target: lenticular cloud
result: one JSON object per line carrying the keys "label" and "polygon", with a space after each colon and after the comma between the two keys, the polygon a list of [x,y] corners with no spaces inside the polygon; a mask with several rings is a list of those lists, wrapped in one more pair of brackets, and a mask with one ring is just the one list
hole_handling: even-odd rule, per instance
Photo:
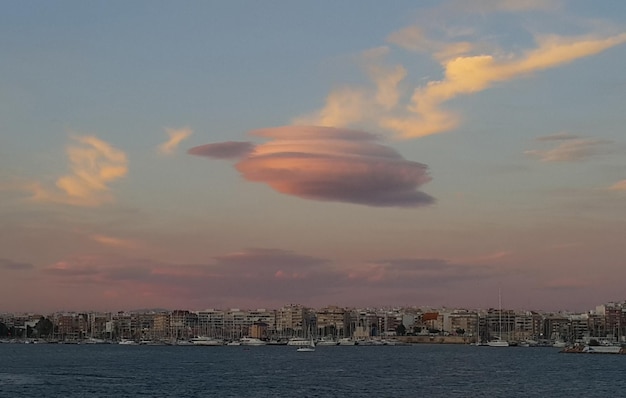
{"label": "lenticular cloud", "polygon": [[338,128],[310,126],[285,126],[251,131],[253,135],[271,140],[255,146],[240,142],[235,145],[240,151],[234,150],[233,144],[218,143],[192,148],[187,153],[194,155],[220,159],[232,157],[233,153],[241,154],[235,166],[247,181],[264,182],[278,192],[307,199],[326,201],[334,201],[376,206],[416,207],[433,203],[435,199],[417,189],[430,180],[427,165],[404,159],[398,152],[377,142],[379,138],[371,133]]}

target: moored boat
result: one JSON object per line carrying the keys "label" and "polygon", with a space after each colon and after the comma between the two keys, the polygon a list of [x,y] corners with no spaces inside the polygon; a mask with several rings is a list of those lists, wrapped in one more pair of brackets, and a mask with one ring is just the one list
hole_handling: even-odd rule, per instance
{"label": "moored boat", "polygon": [[315,350],[315,344],[312,338],[310,338],[310,339],[305,346],[299,346],[299,348],[297,348],[297,352],[314,352]]}
{"label": "moored boat", "polygon": [[310,343],[309,339],[297,337],[296,338],[292,338],[288,340],[287,345],[290,346],[299,346],[297,347],[304,346],[308,346]]}
{"label": "moored boat", "polygon": [[264,341],[257,338],[248,337],[244,337],[240,339],[241,345],[248,346],[259,346],[266,345],[268,344]]}
{"label": "moored boat", "polygon": [[219,346],[223,345],[223,341],[214,338],[203,336],[199,336],[191,339],[191,341],[194,345],[201,346]]}
{"label": "moored boat", "polygon": [[356,345],[356,341],[354,339],[347,337],[345,338],[343,338],[339,339],[338,344],[338,345],[343,346],[352,346]]}

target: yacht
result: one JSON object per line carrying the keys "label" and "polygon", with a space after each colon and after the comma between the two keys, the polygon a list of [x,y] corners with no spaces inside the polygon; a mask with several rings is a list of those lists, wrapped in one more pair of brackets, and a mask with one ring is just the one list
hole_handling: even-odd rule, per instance
{"label": "yacht", "polygon": [[133,340],[127,339],[123,339],[118,342],[119,345],[138,345],[138,343]]}
{"label": "yacht", "polygon": [[316,345],[319,346],[334,346],[338,345],[338,342],[336,340],[328,338],[323,338],[319,340]]}
{"label": "yacht", "polygon": [[491,347],[509,347],[509,342],[505,340],[500,340],[500,338],[494,338],[494,339],[487,342],[487,345]]}
{"label": "yacht", "polygon": [[621,346],[592,346],[588,345],[583,348],[582,352],[585,353],[595,353],[614,354],[618,354],[622,353],[622,349]]}
{"label": "yacht", "polygon": [[174,344],[177,346],[188,346],[195,345],[190,341],[181,339],[177,339]]}
{"label": "yacht", "polygon": [[223,341],[209,337],[203,336],[199,336],[191,339],[191,341],[194,345],[201,346],[219,346],[223,345]]}
{"label": "yacht", "polygon": [[241,345],[250,346],[260,346],[268,344],[264,341],[257,338],[248,337],[244,337],[240,339]]}
{"label": "yacht", "polygon": [[338,344],[338,345],[343,346],[352,346],[356,345],[356,341],[351,338],[347,337],[345,338],[343,338],[339,339]]}
{"label": "yacht", "polygon": [[298,338],[291,338],[287,343],[288,346],[297,346],[299,347],[304,346],[308,346],[310,343],[309,339],[297,337]]}

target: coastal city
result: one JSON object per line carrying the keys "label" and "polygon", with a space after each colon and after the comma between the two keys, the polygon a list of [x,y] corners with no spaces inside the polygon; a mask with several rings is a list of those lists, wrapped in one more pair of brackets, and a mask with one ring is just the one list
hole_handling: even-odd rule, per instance
{"label": "coastal city", "polygon": [[290,304],[278,309],[264,309],[246,310],[240,309],[172,310],[146,310],[111,312],[57,312],[48,315],[0,313],[0,343],[39,343],[157,345],[301,345],[311,342],[315,345],[387,345],[429,343],[434,344],[468,344],[502,346],[593,347],[617,352],[626,341],[626,301],[601,304],[591,311],[576,313],[528,311],[493,308],[484,310],[409,307],[405,308],[347,308],[332,306],[315,309],[296,304]]}

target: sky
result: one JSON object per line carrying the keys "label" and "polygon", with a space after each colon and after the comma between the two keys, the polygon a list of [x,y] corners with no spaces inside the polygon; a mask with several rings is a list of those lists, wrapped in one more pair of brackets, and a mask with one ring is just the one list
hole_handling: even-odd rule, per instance
{"label": "sky", "polygon": [[138,309],[279,308],[290,303],[308,306],[409,306],[497,308],[500,290],[503,308],[584,311],[603,303],[626,300],[626,74],[626,4],[620,0],[598,2],[525,0],[475,1],[223,1],[8,1],[3,2],[0,24],[0,312],[109,311]]}

